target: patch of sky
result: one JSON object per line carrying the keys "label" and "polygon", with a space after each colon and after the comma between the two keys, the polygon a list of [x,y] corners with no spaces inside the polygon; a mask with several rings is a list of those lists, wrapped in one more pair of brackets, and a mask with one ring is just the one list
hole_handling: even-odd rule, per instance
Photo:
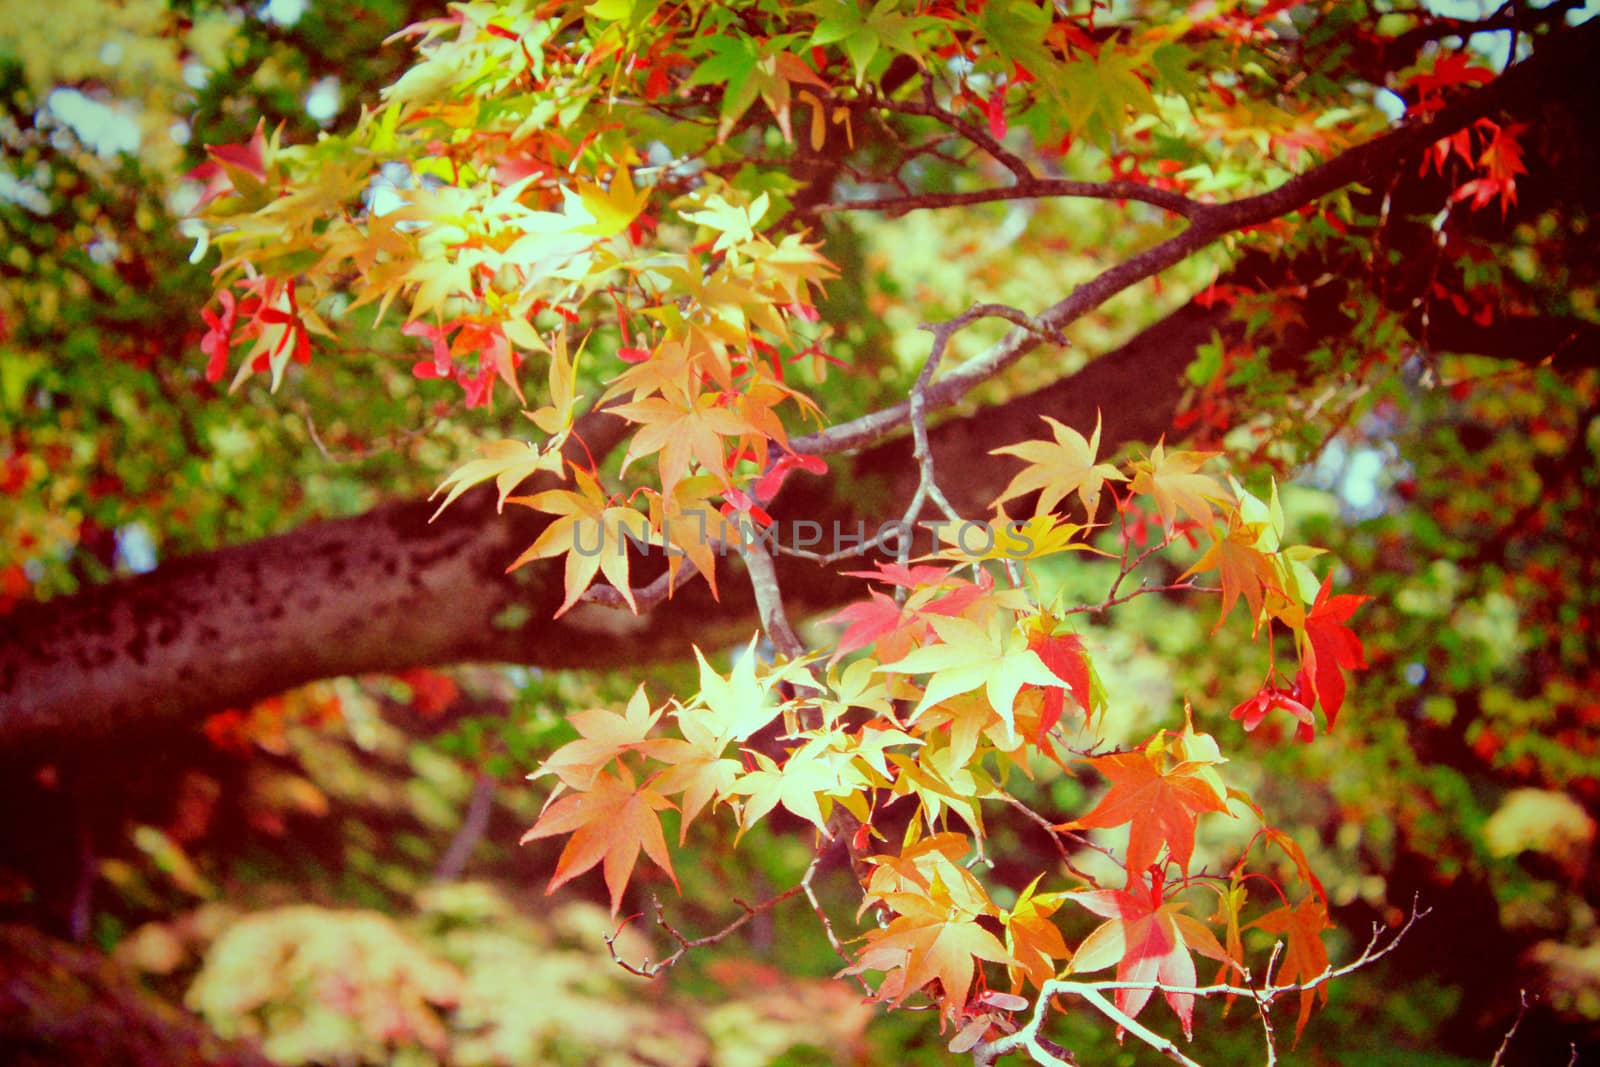
{"label": "patch of sky", "polygon": [[81,144],[108,158],[119,154],[136,152],[140,143],[140,136],[135,114],[130,106],[122,103],[112,104],[94,98],[77,89],[63,87],[52,90],[45,102],[45,111],[57,122],[72,132]]}
{"label": "patch of sky", "polygon": [[325,126],[335,118],[340,109],[342,101],[340,82],[337,76],[327,76],[313,83],[306,96],[304,106],[308,116],[320,125]]}
{"label": "patch of sky", "polygon": [[36,215],[42,216],[48,214],[51,206],[49,198],[37,184],[21,180],[5,170],[0,170],[0,199],[15,204]]}
{"label": "patch of sky", "polygon": [[259,10],[260,17],[265,21],[284,27],[294,26],[310,7],[310,0],[267,0]]}
{"label": "patch of sky", "polygon": [[133,574],[143,574],[154,570],[159,560],[155,543],[148,528],[142,523],[134,522],[119,527],[115,532],[116,553],[117,561]]}
{"label": "patch of sky", "polygon": [[1316,462],[1303,478],[1307,484],[1330,491],[1339,499],[1342,512],[1349,518],[1356,520],[1374,517],[1385,512],[1392,503],[1390,489],[1396,480],[1395,469],[1401,463],[1391,446],[1366,442],[1352,444],[1343,439],[1335,439],[1326,446]]}

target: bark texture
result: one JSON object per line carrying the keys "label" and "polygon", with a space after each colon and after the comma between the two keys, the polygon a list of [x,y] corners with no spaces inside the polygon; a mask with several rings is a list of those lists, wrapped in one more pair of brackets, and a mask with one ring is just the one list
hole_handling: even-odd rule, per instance
{"label": "bark texture", "polygon": [[[599,668],[685,654],[692,642],[708,647],[748,637],[756,618],[747,583],[725,579],[718,603],[699,580],[643,617],[588,604],[552,621],[562,598],[562,563],[534,564],[507,576],[503,569],[541,530],[542,518],[520,507],[495,516],[491,492],[471,493],[431,525],[426,501],[396,501],[361,516],[315,524],[284,535],[168,563],[151,573],[0,616],[0,757],[31,759],[191,725],[204,716],[317,678],[477,660]],[[1104,415],[1103,453],[1133,439],[1152,441],[1168,429],[1181,398],[1181,376],[1196,346],[1227,325],[1222,310],[1189,306],[1051,387],[991,409],[944,420],[931,435],[941,486],[960,511],[980,514],[1016,467],[988,450],[1037,434],[1041,414],[1081,427]],[[1596,129],[1595,84],[1587,69],[1600,46],[1600,18],[1546,40],[1532,59],[1445,109],[1430,124],[1407,123],[1262,197],[1207,211],[1194,230],[1196,241],[1263,212],[1280,215],[1351,181],[1375,190],[1417,184],[1414,154],[1441,134],[1507,108],[1534,122],[1560,100],[1564,142],[1552,147],[1545,181],[1586,211],[1593,197],[1585,166]],[[916,486],[909,439],[901,436],[831,461],[827,479],[795,475],[773,510],[779,521],[812,520],[827,531],[896,518]],[[1528,362],[1600,366],[1600,325],[1567,320],[1505,319],[1484,328],[1444,309],[1422,331],[1432,346]],[[1306,328],[1272,355],[1277,367],[1356,326],[1344,317],[1336,288],[1375,285],[1392,307],[1416,306],[1425,277],[1374,279],[1361,264],[1326,264],[1342,282],[1314,290]],[[794,559],[780,559],[779,576],[792,618],[859,596],[859,583]],[[585,439],[609,447],[621,431],[620,420],[600,415]],[[1104,284],[1118,268],[1080,288]],[[1535,174],[1523,196],[1538,195]]]}
{"label": "bark texture", "polygon": [[[748,637],[756,625],[753,599],[739,577],[724,578],[719,603],[700,579],[638,618],[625,611],[585,603],[555,621],[563,595],[562,561],[539,561],[506,575],[505,568],[542,530],[543,518],[522,507],[495,514],[492,491],[472,491],[430,525],[434,505],[416,500],[391,502],[360,516],[311,524],[286,534],[166,563],[151,573],[93,588],[73,597],[24,606],[0,622],[0,753],[34,756],[192,724],[203,717],[319,678],[469,661],[502,661],[553,668],[614,666],[685,655],[692,642],[708,648]],[[1037,433],[1041,413],[1071,424],[1089,424],[1104,409],[1106,451],[1129,439],[1154,439],[1167,429],[1180,398],[1182,369],[1221,316],[1188,308],[1054,386],[971,416],[948,419],[931,433],[941,484],[959,509],[979,514],[1008,479],[1016,464],[987,451]],[[794,475],[773,511],[781,524],[804,520],[852,531],[896,517],[916,486],[909,439],[896,438],[852,456],[833,457],[828,479]],[[797,618],[859,595],[859,583],[805,561],[780,557],[779,576]]]}

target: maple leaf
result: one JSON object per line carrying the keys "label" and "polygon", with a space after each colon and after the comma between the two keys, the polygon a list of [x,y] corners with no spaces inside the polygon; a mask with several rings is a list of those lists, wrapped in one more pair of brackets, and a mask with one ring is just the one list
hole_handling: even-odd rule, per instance
{"label": "maple leaf", "polygon": [[1158,443],[1148,458],[1134,464],[1135,475],[1130,486],[1133,493],[1147,493],[1154,497],[1165,527],[1170,531],[1180,511],[1203,526],[1209,527],[1215,515],[1210,500],[1230,501],[1228,490],[1212,477],[1197,473],[1200,466],[1218,453],[1184,452],[1165,453],[1164,443]]}
{"label": "maple leaf", "polygon": [[642,683],[630,699],[622,716],[607,708],[593,708],[572,713],[567,720],[580,733],[580,738],[563,745],[550,755],[529,778],[553,774],[567,787],[582,790],[589,789],[604,766],[625,751],[641,751],[648,755],[653,742],[647,741],[647,735],[661,715],[651,709]]}
{"label": "maple leaf", "polygon": [[579,182],[577,192],[565,191],[568,214],[580,215],[586,214],[595,221],[579,228],[574,232],[604,238],[613,236],[626,230],[643,210],[648,200],[648,190],[635,191],[628,166],[618,165],[608,188]]}
{"label": "maple leaf", "polygon": [[[1313,894],[1293,907],[1286,905],[1266,914],[1248,926],[1276,936],[1287,936],[1287,944],[1283,962],[1274,980],[1278,985],[1304,983],[1322,976],[1329,968],[1329,959],[1321,935],[1324,930],[1332,928],[1324,901]],[[1314,1002],[1319,996],[1325,1006],[1328,998],[1327,984],[1302,989],[1296,1034],[1298,1040],[1308,1020]]]}
{"label": "maple leaf", "polygon": [[746,739],[781,713],[781,706],[772,699],[772,689],[787,675],[781,670],[765,677],[757,677],[754,636],[726,679],[713,669],[696,647],[700,673],[700,690],[693,705],[677,709],[675,716],[682,739],[663,739],[652,743],[648,755],[668,765],[655,782],[657,790],[668,795],[681,792],[680,844],[686,837],[688,826],[711,800],[729,796],[743,768],[739,761],[723,756],[729,745]]}
{"label": "maple leaf", "polygon": [[[998,747],[1014,746],[1018,739],[1010,732],[982,693],[973,691],[945,699],[922,713],[918,720],[919,729],[928,732],[948,728],[948,739],[939,763],[949,768],[963,768],[969,763],[982,736],[988,734]],[[931,767],[931,759],[923,762]]]}
{"label": "maple leaf", "polygon": [[1015,560],[1034,559],[1068,551],[1104,554],[1087,543],[1073,541],[1089,526],[1063,522],[1054,514],[1043,512],[1025,521],[1010,520],[1002,511],[996,520],[988,523],[966,522],[942,525],[939,531],[940,539],[951,546],[933,558],[952,559],[965,563],[986,560]]}
{"label": "maple leaf", "polygon": [[961,895],[969,910],[982,911],[987,897],[981,886],[968,874],[964,880],[958,872],[964,871],[960,860],[971,851],[971,841],[959,832],[941,832],[922,839],[911,835],[899,855],[874,855],[868,861],[874,869],[857,916],[863,914],[873,901],[884,899],[888,894],[906,892],[930,892],[935,880],[942,880],[944,893]]}
{"label": "maple leaf", "polygon": [[1006,948],[1018,962],[1008,969],[1013,994],[1020,990],[1025,978],[1037,988],[1055,977],[1057,970],[1054,961],[1068,959],[1071,955],[1058,927],[1050,918],[1071,894],[1065,893],[1034,894],[1039,882],[1044,877],[1040,873],[1022,892],[1013,908],[1000,916],[1006,933]]}
{"label": "maple leaf", "polygon": [[1185,760],[1164,773],[1159,758],[1142,751],[1101,756],[1087,761],[1112,784],[1097,806],[1084,817],[1056,826],[1058,830],[1105,829],[1131,823],[1126,861],[1128,871],[1142,871],[1154,864],[1164,844],[1171,858],[1186,875],[1194,846],[1195,826],[1200,813],[1226,811],[1226,793],[1219,790],[1215,773],[1207,763]]}
{"label": "maple leaf", "polygon": [[874,643],[883,637],[900,630],[906,621],[902,616],[902,608],[890,597],[876,590],[869,590],[869,599],[850,604],[823,621],[847,626],[839,637],[830,664],[853,651]]}
{"label": "maple leaf", "polygon": [[678,713],[679,726],[686,736],[682,739],[663,738],[652,747],[650,755],[667,766],[655,780],[656,789],[664,795],[681,794],[680,845],[686,841],[689,826],[709,802],[716,798],[727,796],[743,768],[740,761],[722,756],[727,744],[702,729],[697,716]]}
{"label": "maple leaf", "polygon": [[910,735],[888,724],[879,722],[869,722],[864,724],[851,740],[850,749],[851,755],[863,761],[882,778],[886,781],[893,777],[886,759],[885,750],[891,745],[903,745],[920,746],[926,743],[921,739]]}
{"label": "maple leaf", "polygon": [[696,462],[708,473],[726,479],[727,465],[724,437],[753,433],[754,429],[748,421],[726,407],[720,406],[717,394],[703,393],[691,400],[675,401],[662,397],[653,397],[610,407],[607,411],[636,423],[640,428],[633,436],[623,462],[623,471],[634,459],[660,452],[661,492],[670,495],[677,482],[687,475],[691,461]]}
{"label": "maple leaf", "polygon": [[675,592],[677,577],[685,557],[694,564],[697,572],[705,577],[714,599],[720,599],[716,578],[716,543],[738,543],[739,532],[714,504],[713,499],[726,491],[723,479],[710,475],[695,475],[679,481],[670,494],[651,495],[651,520],[660,529],[663,543],[668,547],[669,592]]}
{"label": "maple leaf", "polygon": [[901,912],[885,929],[871,931],[857,961],[839,974],[857,974],[870,970],[886,972],[879,996],[898,1004],[908,995],[937,980],[941,989],[938,998],[943,1015],[957,1017],[966,1006],[978,959],[1010,965],[1016,963],[996,936],[969,916],[923,898],[904,893],[894,900]]}
{"label": "maple leaf", "polygon": [[897,913],[886,928],[870,931],[857,961],[838,973],[842,975],[872,970],[886,973],[877,996],[896,1004],[937,979],[942,1015],[958,1017],[967,1005],[978,959],[1012,966],[1018,963],[996,936],[977,921],[980,917],[1000,914],[979,882],[956,861],[967,848],[966,838],[956,834],[941,834],[906,849],[901,857],[877,856],[870,861],[876,865],[862,907],[877,900]]}
{"label": "maple leaf", "polygon": [[756,235],[756,228],[769,208],[769,197],[764,191],[748,204],[730,202],[718,191],[702,198],[703,207],[697,211],[682,212],[683,218],[717,232],[718,236],[713,247],[713,252],[723,252],[737,245],[753,240]]}
{"label": "maple leaf", "polygon": [[[699,666],[699,690],[692,709],[697,720],[696,726],[721,745],[744,741],[773,720],[781,711],[779,703],[773,699],[773,689],[788,676],[783,670],[758,677],[756,671],[758,660],[755,651],[757,637],[753,636],[743,652],[737,657],[726,679],[712,668],[697,646],[694,650]],[[691,709],[686,709],[678,715],[681,725]]]}
{"label": "maple leaf", "polygon": [[951,568],[926,565],[908,566],[895,562],[877,561],[874,570],[842,572],[847,576],[867,578],[893,586],[914,589],[920,586],[936,586],[951,577]]}
{"label": "maple leaf", "polygon": [[757,764],[757,769],[741,776],[730,789],[731,793],[749,796],[741,813],[739,837],[780,803],[792,813],[813,823],[824,838],[832,838],[819,797],[842,796],[865,784],[865,780],[842,759],[833,759],[822,743],[824,739],[815,739],[791,754],[781,766],[762,752],[751,753]]}
{"label": "maple leaf", "polygon": [[1331,575],[1324,582],[1305,620],[1301,653],[1304,676],[1310,680],[1313,693],[1307,695],[1320,702],[1331,729],[1345,700],[1346,684],[1342,670],[1361,669],[1367,666],[1361,641],[1345,624],[1356,609],[1371,597],[1348,594],[1330,597],[1331,579]]}
{"label": "maple leaf", "polygon": [[832,698],[821,701],[820,706],[830,724],[848,709],[859,708],[870,711],[883,720],[890,721],[894,720],[894,712],[886,682],[872,677],[875,664],[871,659],[862,658],[836,673],[830,667],[827,679],[833,694]]}
{"label": "maple leaf", "polygon": [[[1146,891],[1100,890],[1070,893],[1068,899],[1109,920],[1090,933],[1079,946],[1068,968],[1071,973],[1087,973],[1117,964],[1117,982],[1149,983],[1192,988],[1196,985],[1196,973],[1191,950],[1226,964],[1232,962],[1209,928],[1182,912],[1182,903],[1161,904],[1162,882],[1157,877]],[[1124,988],[1116,990],[1115,1006],[1130,1018],[1135,1018],[1151,998],[1152,988]],[[1163,995],[1180,1020],[1186,1037],[1192,1037],[1193,994],[1163,990]]]}
{"label": "maple leaf", "polygon": [[[1268,842],[1283,850],[1295,867],[1298,874],[1310,887],[1317,896],[1326,899],[1326,892],[1322,884],[1313,871],[1310,862],[1299,844],[1284,832],[1264,824],[1261,833]],[[1258,809],[1257,814],[1261,815]]]}
{"label": "maple leaf", "polygon": [[559,858],[547,894],[601,862],[614,916],[620,911],[621,898],[634,869],[640,849],[678,885],[657,813],[675,806],[649,785],[638,787],[630,769],[619,763],[615,774],[604,771],[597,773],[587,790],[560,797],[559,786],[533,827],[524,833],[519,843],[564,833],[572,833]]}
{"label": "maple leaf", "polygon": [[1065,684],[1043,687],[1043,709],[1040,717],[1039,742],[1058,723],[1065,709],[1065,699],[1069,692],[1086,717],[1091,714],[1093,685],[1091,666],[1085,654],[1081,636],[1073,633],[1052,634],[1054,621],[1047,616],[1039,616],[1029,628],[1028,647],[1036,653],[1047,668]]}
{"label": "maple leaf", "polygon": [[1259,532],[1253,525],[1241,523],[1235,518],[1224,538],[1214,538],[1210,547],[1182,577],[1187,577],[1217,569],[1220,577],[1222,602],[1221,611],[1212,632],[1218,630],[1242,594],[1250,611],[1254,632],[1259,631],[1270,593],[1284,599],[1277,570],[1272,556],[1256,548]]}
{"label": "maple leaf", "polygon": [[[555,349],[550,352],[550,363],[548,375],[550,404],[524,414],[552,439],[545,444],[545,452],[559,449],[574,421],[576,405],[584,397],[576,392],[576,369],[588,337],[580,343],[578,352],[569,359],[567,354],[566,335],[558,332]],[[526,321],[513,318],[505,323],[505,332],[509,338],[529,348],[541,347],[540,340]]]}
{"label": "maple leaf", "polygon": [[1407,87],[1416,89],[1420,98],[1419,105],[1425,110],[1436,110],[1442,101],[1443,90],[1459,86],[1484,84],[1493,80],[1495,76],[1494,71],[1473,61],[1468,55],[1461,53],[1447,53],[1440,56],[1434,64],[1431,72],[1417,72],[1406,82]]}
{"label": "maple leaf", "polygon": [[551,490],[524,497],[511,497],[506,501],[558,516],[508,568],[508,572],[536,559],[565,555],[565,600],[554,616],[558,618],[571,608],[592,582],[597,571],[602,572],[637,614],[629,579],[628,543],[649,544],[651,533],[647,517],[631,508],[611,506],[593,476],[578,468],[573,468],[579,491]]}
{"label": "maple leaf", "polygon": [[999,633],[960,618],[937,616],[929,620],[941,641],[918,649],[899,660],[877,669],[902,674],[931,673],[923,695],[911,714],[913,720],[928,707],[953,696],[983,687],[993,708],[1004,722],[1009,735],[1014,736],[1014,707],[1017,693],[1024,684],[1050,686],[1062,683],[1027,645],[1026,638],[1017,632]]}
{"label": "maple leaf", "polygon": [[537,472],[544,471],[559,474],[562,468],[562,458],[558,449],[541,448],[530,443],[512,439],[504,439],[485,443],[480,446],[481,458],[470,461],[453,471],[437,488],[429,500],[443,493],[448,493],[429,521],[436,519],[452,503],[469,489],[492,478],[497,487],[497,511],[502,511],[509,495],[517,486]]}
{"label": "maple leaf", "polygon": [[993,505],[997,507],[1012,498],[1036,491],[1040,492],[1035,514],[1042,515],[1053,511],[1063,497],[1076,491],[1090,521],[1095,516],[1104,482],[1108,480],[1126,480],[1114,465],[1095,463],[1101,432],[1101,423],[1097,413],[1096,427],[1087,442],[1081,434],[1048,416],[1042,418],[1051,425],[1055,443],[1031,440],[991,450],[990,455],[1010,455],[1025,460],[1029,465],[1016,475]]}
{"label": "maple leaf", "polygon": [[208,159],[185,175],[185,179],[203,183],[203,192],[193,210],[197,211],[219,197],[232,191],[252,200],[260,200],[269,193],[269,164],[279,150],[278,145],[283,126],[275,130],[269,143],[264,128],[264,118],[259,120],[248,142],[205,146]]}
{"label": "maple leaf", "polygon": [[893,796],[915,796],[921,806],[921,812],[930,830],[938,829],[943,823],[946,812],[956,814],[976,835],[983,836],[981,800],[994,795],[993,787],[988,785],[986,776],[982,776],[948,758],[941,760],[936,753],[916,759],[897,753],[888,758],[897,770],[893,787]]}

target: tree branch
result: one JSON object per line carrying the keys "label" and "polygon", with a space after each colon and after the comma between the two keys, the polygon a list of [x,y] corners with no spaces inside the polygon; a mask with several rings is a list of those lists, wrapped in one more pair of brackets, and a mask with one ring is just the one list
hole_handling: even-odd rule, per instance
{"label": "tree branch", "polygon": [[[700,582],[681,589],[644,619],[589,603],[551,621],[563,598],[560,565],[532,565],[506,575],[505,564],[538,535],[547,520],[524,509],[498,516],[487,491],[470,494],[432,525],[424,501],[396,502],[352,518],[313,524],[288,534],[166,563],[155,571],[50,602],[25,604],[0,620],[0,756],[55,759],[90,745],[191,726],[209,713],[237,707],[317,678],[486,659],[555,668],[595,667],[686,655],[690,635],[707,646],[746,636],[756,607],[748,589],[727,589],[718,603]],[[1600,43],[1600,19],[1550,39],[1530,60],[1443,110],[1434,122],[1399,128],[1261,196],[1203,209],[1185,230],[1086,283],[983,354],[926,386],[920,399],[928,412],[948,406],[1083,314],[1226,232],[1276,216],[1351,182],[1368,179],[1482,114],[1559,89],[1563,80],[1579,77]],[[1214,330],[1234,333],[1225,311],[1190,305],[1060,383],[980,414],[928,427],[928,451],[941,473],[939,486],[956,512],[981,513],[1005,480],[1005,464],[988,458],[989,450],[1033,435],[1046,412],[1071,425],[1091,425],[1098,407],[1106,410],[1101,446],[1108,452],[1129,440],[1152,440],[1167,431],[1182,397],[1182,370]],[[910,401],[792,442],[797,450],[820,454],[862,450],[829,480],[792,479],[773,515],[840,524],[883,520],[914,495],[920,476],[911,441],[884,439],[910,422]],[[774,570],[795,616],[836,605],[856,592],[856,584],[793,559],[779,559]],[[587,416],[578,431],[595,453],[606,452],[626,428],[621,419]],[[1593,328],[1585,328],[1555,354],[1557,361],[1593,352]]]}
{"label": "tree branch", "polygon": [[[1540,52],[1493,82],[1440,109],[1429,122],[1409,122],[1267,192],[1228,203],[1204,206],[1191,216],[1188,228],[1096,276],[1035,318],[1045,331],[1060,331],[1130,287],[1156,275],[1227,234],[1283,216],[1346,186],[1366,181],[1391,170],[1431,144],[1518,100],[1533,98],[1569,78],[1580,77],[1600,46],[1600,18],[1551,39]],[[930,410],[954,404],[979,383],[994,376],[1039,347],[1042,333],[1019,328],[927,389],[924,398]],[[909,400],[793,441],[794,450],[821,455],[862,447],[904,426],[910,416]]]}

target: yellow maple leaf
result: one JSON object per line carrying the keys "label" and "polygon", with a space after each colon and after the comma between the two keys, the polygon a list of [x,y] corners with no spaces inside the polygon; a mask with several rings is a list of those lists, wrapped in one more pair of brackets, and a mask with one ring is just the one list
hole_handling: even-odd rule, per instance
{"label": "yellow maple leaf", "polygon": [[1035,514],[1050,513],[1065,496],[1076,491],[1091,521],[1095,515],[1104,482],[1108,480],[1127,480],[1113,465],[1095,463],[1101,432],[1099,415],[1092,436],[1087,440],[1078,432],[1048,416],[1042,416],[1052,427],[1054,443],[1031,440],[991,450],[992,455],[1010,455],[1025,460],[1029,465],[1016,475],[994,503],[998,506],[1015,497],[1036,491],[1041,492]]}
{"label": "yellow maple leaf", "polygon": [[997,633],[961,618],[934,616],[928,620],[940,637],[940,643],[920,647],[896,662],[882,666],[878,670],[906,674],[931,673],[921,699],[912,713],[913,720],[930,706],[955,695],[983,687],[992,707],[1005,723],[1008,735],[1015,738],[1014,707],[1017,694],[1023,685],[1059,686],[1063,684],[1027,645],[1026,637],[1018,632]]}
{"label": "yellow maple leaf", "polygon": [[1180,511],[1204,527],[1209,527],[1215,515],[1210,501],[1232,502],[1228,490],[1214,478],[1197,472],[1199,467],[1217,453],[1185,452],[1165,453],[1164,443],[1158,443],[1148,458],[1135,464],[1131,488],[1134,493],[1147,493],[1154,497],[1164,524],[1170,530]]}
{"label": "yellow maple leaf", "polygon": [[647,516],[629,508],[611,505],[593,477],[581,469],[573,470],[580,491],[551,490],[524,497],[510,497],[507,501],[558,516],[508,568],[508,572],[536,559],[565,555],[565,600],[554,616],[558,618],[574,605],[599,571],[609,580],[637,615],[638,608],[629,585],[628,543],[649,544],[653,536]]}
{"label": "yellow maple leaf", "polygon": [[604,238],[613,236],[626,230],[640,214],[648,201],[648,189],[636,190],[627,166],[619,165],[608,187],[587,183],[579,183],[576,194],[567,192],[568,211],[573,211],[573,199],[594,221],[590,224],[578,227],[574,232]]}

